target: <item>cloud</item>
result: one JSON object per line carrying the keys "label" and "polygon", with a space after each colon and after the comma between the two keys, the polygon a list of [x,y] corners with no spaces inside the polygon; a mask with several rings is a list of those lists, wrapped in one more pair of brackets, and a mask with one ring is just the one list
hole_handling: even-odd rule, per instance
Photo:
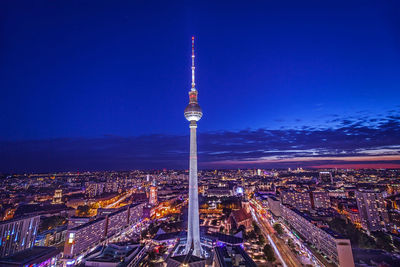
{"label": "cloud", "polygon": [[[335,119],[336,125],[323,128],[316,128],[304,126],[299,129],[246,129],[238,131],[230,131],[198,132],[199,167],[203,168],[250,167],[281,168],[296,166],[308,167],[329,166],[371,166],[400,167],[400,117],[398,113],[391,112],[387,117],[367,117]],[[189,136],[175,135],[145,135],[134,137],[106,136],[101,138],[66,138],[43,140],[7,142],[0,142],[0,171],[6,172],[74,171],[79,170],[120,170],[169,168],[188,169]]]}

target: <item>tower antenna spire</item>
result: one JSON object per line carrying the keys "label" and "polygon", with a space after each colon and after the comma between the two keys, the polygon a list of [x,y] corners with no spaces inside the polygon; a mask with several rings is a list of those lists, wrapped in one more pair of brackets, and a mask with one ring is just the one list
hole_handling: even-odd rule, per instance
{"label": "tower antenna spire", "polygon": [[191,66],[192,72],[192,90],[195,90],[195,68],[194,61],[195,57],[194,50],[194,36],[192,36],[192,68]]}

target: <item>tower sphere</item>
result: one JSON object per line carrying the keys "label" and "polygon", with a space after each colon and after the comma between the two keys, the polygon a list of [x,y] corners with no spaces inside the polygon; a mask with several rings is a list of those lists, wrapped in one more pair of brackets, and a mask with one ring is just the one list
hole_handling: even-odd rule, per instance
{"label": "tower sphere", "polygon": [[188,121],[196,121],[196,122],[200,120],[203,114],[202,115],[202,110],[199,105],[198,103],[189,103],[187,107],[186,107],[184,111],[184,115]]}

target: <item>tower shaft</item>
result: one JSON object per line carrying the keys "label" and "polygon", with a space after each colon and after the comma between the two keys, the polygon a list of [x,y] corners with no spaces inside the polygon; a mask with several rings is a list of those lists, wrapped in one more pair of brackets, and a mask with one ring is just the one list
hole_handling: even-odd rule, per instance
{"label": "tower shaft", "polygon": [[193,248],[193,255],[201,257],[200,231],[199,226],[199,215],[198,192],[198,183],[197,160],[197,143],[196,136],[197,124],[194,120],[190,124],[190,150],[189,173],[189,196],[188,219],[188,228],[186,248],[185,247],[186,254]]}

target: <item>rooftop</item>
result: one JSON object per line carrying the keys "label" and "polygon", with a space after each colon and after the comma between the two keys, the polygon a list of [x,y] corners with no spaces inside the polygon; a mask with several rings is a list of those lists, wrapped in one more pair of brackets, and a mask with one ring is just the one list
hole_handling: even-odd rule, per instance
{"label": "rooftop", "polygon": [[55,247],[48,247],[34,246],[34,247],[21,251],[10,256],[6,257],[0,259],[0,266],[9,266],[18,265],[18,266],[37,263],[35,264],[37,264],[50,258],[60,253],[60,250]]}
{"label": "rooftop", "polygon": [[78,231],[82,229],[95,223],[99,222],[106,219],[104,218],[106,217],[100,217],[96,219],[87,223],[80,225],[69,230],[72,231]]}
{"label": "rooftop", "polygon": [[172,259],[179,262],[184,263],[191,263],[200,261],[204,261],[205,260],[201,258],[194,255],[190,255],[190,257],[187,257],[187,255],[178,255],[170,258]]}
{"label": "rooftop", "polygon": [[140,253],[144,248],[144,246],[135,243],[127,242],[120,242],[116,243],[112,243],[105,247],[97,253],[92,254],[85,260],[92,262],[123,262],[126,264],[131,261],[133,257]]}
{"label": "rooftop", "polygon": [[28,219],[36,217],[40,218],[39,217],[41,216],[37,215],[29,215],[31,216],[22,217],[14,218],[9,220],[1,221],[0,220],[0,225],[5,224],[11,223],[17,221]]}
{"label": "rooftop", "polygon": [[[255,262],[251,259],[241,246],[225,247],[227,246],[219,246],[214,248],[217,258],[219,262],[219,266],[223,267],[242,266],[251,267],[255,267],[257,266]],[[236,256],[240,255],[240,257]]]}

